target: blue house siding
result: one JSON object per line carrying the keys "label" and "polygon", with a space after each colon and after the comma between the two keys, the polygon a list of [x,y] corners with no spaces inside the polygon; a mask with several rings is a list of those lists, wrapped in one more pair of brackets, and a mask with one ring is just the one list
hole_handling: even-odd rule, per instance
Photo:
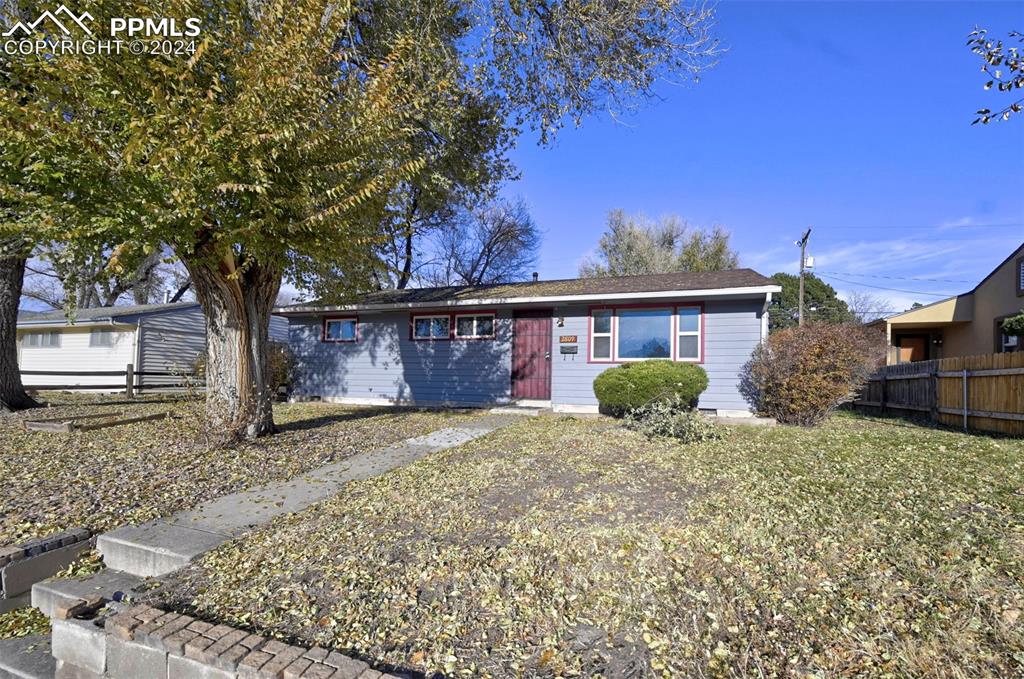
{"label": "blue house siding", "polygon": [[[359,313],[358,343],[322,343],[322,315],[291,318],[289,341],[296,358],[295,396],[350,400],[356,402],[479,405],[507,402],[511,397],[512,310],[505,308],[497,311],[495,340],[461,340],[415,341],[409,338],[410,313],[406,311]],[[745,410],[749,408],[738,392],[739,371],[761,339],[763,300],[712,300],[704,302],[704,367],[709,377],[709,386],[698,402],[702,409]],[[595,376],[615,364],[589,363],[588,304],[574,304],[555,307],[551,341],[551,405],[597,407],[592,387]],[[577,335],[579,354],[560,354],[559,335]]]}
{"label": "blue house siding", "polygon": [[[707,301],[704,305],[704,361],[701,365],[708,372],[709,386],[698,402],[701,409],[750,410],[738,391],[739,372],[760,340],[763,300],[737,300],[733,301]],[[552,350],[552,405],[598,406],[592,387],[595,376],[616,364],[602,363],[589,363],[588,324],[588,305],[559,306],[555,311],[556,318],[564,318],[564,327],[554,327]],[[559,350],[559,335],[578,335],[579,353],[575,355],[560,355]]]}
{"label": "blue house siding", "polygon": [[409,311],[359,314],[358,341],[354,343],[326,343],[321,341],[322,316],[292,317],[289,329],[289,342],[296,358],[295,396],[302,397],[316,396],[369,402],[474,405],[508,402],[511,391],[511,311],[499,310],[496,315],[495,340],[454,340],[414,341],[409,338]]}

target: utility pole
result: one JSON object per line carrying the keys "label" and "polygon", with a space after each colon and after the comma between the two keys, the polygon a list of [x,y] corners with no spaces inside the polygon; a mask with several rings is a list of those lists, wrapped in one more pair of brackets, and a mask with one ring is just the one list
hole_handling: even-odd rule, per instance
{"label": "utility pole", "polygon": [[800,261],[799,288],[798,317],[798,326],[804,326],[804,301],[806,252],[806,248],[812,228],[808,228],[801,238],[796,244],[800,246],[801,250]]}

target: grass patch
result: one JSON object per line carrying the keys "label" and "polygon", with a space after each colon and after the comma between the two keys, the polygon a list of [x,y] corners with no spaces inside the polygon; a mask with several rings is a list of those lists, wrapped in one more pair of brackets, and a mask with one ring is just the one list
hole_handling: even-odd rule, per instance
{"label": "grass patch", "polygon": [[690,445],[646,438],[603,421],[548,418],[522,420],[504,430],[375,479],[351,484],[338,496],[218,549],[173,579],[155,597],[193,613],[291,639],[335,647],[382,666],[449,676],[901,676],[1006,677],[1024,670],[1024,442],[907,426],[842,415],[817,428],[734,428],[722,440]]}

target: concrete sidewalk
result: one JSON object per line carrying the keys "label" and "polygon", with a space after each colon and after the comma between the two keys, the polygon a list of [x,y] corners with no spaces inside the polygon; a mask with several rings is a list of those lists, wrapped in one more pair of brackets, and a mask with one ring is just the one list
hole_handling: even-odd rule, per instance
{"label": "concrete sidewalk", "polygon": [[489,414],[457,427],[443,429],[381,449],[359,454],[285,481],[222,497],[193,509],[137,526],[123,527],[99,536],[97,546],[108,568],[142,577],[161,576],[184,567],[196,557],[249,530],[284,514],[298,512],[337,493],[348,482],[366,479],[409,464],[431,453],[454,447],[493,432],[515,420],[515,415]]}

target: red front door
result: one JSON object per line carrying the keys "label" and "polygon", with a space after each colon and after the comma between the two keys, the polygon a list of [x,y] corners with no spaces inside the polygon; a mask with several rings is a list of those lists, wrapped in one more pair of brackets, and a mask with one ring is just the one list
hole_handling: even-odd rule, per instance
{"label": "red front door", "polygon": [[551,335],[552,323],[550,310],[516,312],[514,316],[513,348],[512,353],[512,396],[516,399],[550,400],[551,362],[550,352],[552,340]]}

